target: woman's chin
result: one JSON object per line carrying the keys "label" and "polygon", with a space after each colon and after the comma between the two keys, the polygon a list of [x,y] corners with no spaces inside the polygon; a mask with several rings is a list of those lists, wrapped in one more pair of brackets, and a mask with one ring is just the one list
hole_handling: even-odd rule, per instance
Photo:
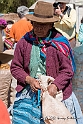
{"label": "woman's chin", "polygon": [[46,35],[38,33],[37,35],[36,33],[36,36],[41,38],[46,37]]}

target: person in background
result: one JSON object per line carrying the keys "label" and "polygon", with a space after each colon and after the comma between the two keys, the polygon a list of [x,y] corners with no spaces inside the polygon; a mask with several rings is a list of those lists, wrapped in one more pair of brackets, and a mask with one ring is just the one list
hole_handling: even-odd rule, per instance
{"label": "person in background", "polygon": [[[75,65],[73,57],[71,48],[67,38],[63,36],[53,27],[54,23],[54,22],[59,21],[59,20],[58,16],[54,17],[53,8],[53,4],[47,2],[39,1],[38,1],[36,5],[34,10],[34,14],[27,14],[26,16],[28,19],[32,21],[33,26],[33,30],[29,32],[26,33],[18,42],[15,49],[14,56],[14,57],[11,64],[11,72],[13,76],[17,79],[17,86],[16,88],[17,92],[16,97],[13,108],[13,123],[16,124],[28,123],[29,124],[44,124],[43,119],[40,118],[43,116],[38,116],[39,120],[28,118],[33,116],[30,110],[29,111],[30,106],[30,102],[31,104],[33,100],[33,97],[41,88],[38,78],[38,74],[41,74],[53,77],[55,79],[47,88],[47,89],[49,93],[52,97],[56,97],[57,91],[62,90],[63,92],[63,99],[62,101],[71,113],[75,119],[77,123],[78,124],[82,124],[83,122],[83,118],[81,110],[77,99],[75,95],[72,90],[72,80],[74,73],[75,69]],[[36,109],[32,109],[34,114],[39,114],[34,110]],[[40,115],[42,115],[41,109],[41,105],[40,108]],[[21,121],[18,120],[22,119],[21,120]],[[80,120],[79,118],[80,115]]]}
{"label": "person in background", "polygon": [[10,33],[11,41],[12,39],[13,43],[17,43],[22,37],[25,33],[31,31],[33,28],[32,23],[31,25],[30,21],[27,20],[25,16],[27,13],[28,15],[29,9],[25,6],[21,6],[17,8],[17,13],[20,18],[20,20],[19,20],[13,24],[13,25],[11,29]]}
{"label": "person in background", "polygon": [[67,4],[71,1],[69,0],[55,0],[57,1],[53,4],[54,10],[54,14],[58,16],[59,16],[60,20],[60,21],[54,23],[54,27],[61,33],[62,33],[62,35],[66,37],[69,41],[72,48],[74,48],[76,45],[76,26],[75,28],[76,20],[76,10],[72,8],[71,7],[66,5]]}
{"label": "person in background", "polygon": [[81,44],[83,44],[83,18],[82,16],[80,27],[79,29],[78,40],[80,43]]}
{"label": "person in background", "polygon": [[3,101],[0,99],[0,112],[1,110],[0,115],[0,124],[11,124],[10,117],[6,107]]}
{"label": "person in background", "polygon": [[4,40],[4,47],[5,51],[7,49],[13,49],[13,42],[11,40],[10,36],[10,32],[11,28],[14,23],[14,21],[12,20],[7,20],[7,26],[4,30],[5,36],[3,40]]}
{"label": "person in background", "polygon": [[4,45],[3,38],[4,34],[5,34],[3,30],[7,27],[7,23],[5,19],[0,19],[0,52],[3,52],[4,50]]}

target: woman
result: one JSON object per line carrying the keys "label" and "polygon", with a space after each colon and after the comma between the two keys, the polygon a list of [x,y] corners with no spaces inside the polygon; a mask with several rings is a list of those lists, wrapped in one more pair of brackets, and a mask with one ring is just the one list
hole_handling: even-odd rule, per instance
{"label": "woman", "polygon": [[[73,73],[75,69],[73,58],[70,46],[68,40],[64,37],[57,31],[53,28],[53,24],[54,22],[59,20],[59,18],[57,17],[53,18],[53,8],[51,3],[43,2],[44,1],[39,1],[36,5],[34,10],[34,14],[32,15],[27,15],[27,18],[31,20],[33,24],[33,30],[30,32],[26,33],[23,37],[17,44],[14,57],[12,61],[11,68],[11,72],[13,76],[17,79],[17,84],[16,91],[17,89],[16,99],[14,103],[13,120],[13,124],[17,124],[15,123],[22,124],[20,123],[27,124],[35,124],[39,123],[44,124],[43,120],[40,117],[40,121],[36,119],[32,118],[28,121],[29,115],[31,117],[32,112],[27,109],[30,109],[31,105],[30,104],[35,93],[41,89],[40,85],[38,80],[36,80],[38,74],[42,74],[51,76],[55,78],[54,82],[47,88],[50,95],[54,97],[55,97],[58,90],[62,90],[63,92],[63,101],[66,105],[67,99],[72,101],[71,102],[72,107],[70,108],[72,109],[69,108],[74,117],[76,113],[73,109],[75,106],[72,105],[73,103],[73,96],[74,96],[72,92],[72,81]],[[38,114],[34,108],[33,113]],[[27,106],[28,103],[30,107]],[[65,106],[68,107],[68,105]],[[19,122],[17,121],[20,120]]]}
{"label": "woman", "polygon": [[54,27],[61,33],[62,33],[62,35],[66,37],[69,41],[72,48],[74,48],[76,45],[76,10],[67,5],[68,4],[69,4],[71,0],[55,0],[57,1],[53,4],[54,8],[54,14],[58,16],[61,20],[61,21],[54,23]]}
{"label": "woman", "polygon": [[12,26],[14,23],[14,21],[10,19],[10,20],[7,21],[7,26],[4,31],[6,36],[5,36],[4,40],[4,44],[5,50],[8,49],[13,49],[13,42],[12,42],[10,37],[9,34],[10,36],[10,31]]}
{"label": "woman", "polygon": [[0,52],[3,52],[4,50],[4,41],[3,43],[4,31],[2,31],[6,28],[7,24],[6,20],[2,19],[0,19]]}
{"label": "woman", "polygon": [[81,44],[83,44],[83,18],[82,16],[80,27],[79,29],[78,40],[80,43]]}

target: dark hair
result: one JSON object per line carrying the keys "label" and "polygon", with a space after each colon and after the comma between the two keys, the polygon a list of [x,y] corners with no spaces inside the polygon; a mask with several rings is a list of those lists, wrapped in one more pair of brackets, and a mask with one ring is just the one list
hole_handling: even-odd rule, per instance
{"label": "dark hair", "polygon": [[82,16],[81,23],[83,23],[83,18]]}
{"label": "dark hair", "polygon": [[20,13],[18,13],[19,18],[21,18],[25,17],[25,15]]}
{"label": "dark hair", "polygon": [[14,21],[12,20],[7,20],[7,24],[14,24]]}
{"label": "dark hair", "polygon": [[62,3],[58,2],[54,2],[56,3],[53,3],[53,7],[56,9],[58,9],[58,6]]}

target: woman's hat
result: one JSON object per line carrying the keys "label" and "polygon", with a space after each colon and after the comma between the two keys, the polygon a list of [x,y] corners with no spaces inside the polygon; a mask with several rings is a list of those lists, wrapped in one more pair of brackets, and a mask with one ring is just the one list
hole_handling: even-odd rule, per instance
{"label": "woman's hat", "polygon": [[55,0],[55,2],[59,2],[66,3],[70,3],[70,0]]}
{"label": "woman's hat", "polygon": [[8,50],[3,51],[5,52],[0,52],[0,64],[4,64],[9,62],[9,61],[13,59],[14,55],[14,50],[12,49]]}
{"label": "woman's hat", "polygon": [[60,19],[56,16],[54,16],[53,4],[46,2],[42,1],[38,1],[36,4],[36,5],[34,9],[34,14],[28,14],[27,13],[26,18],[32,21],[44,23],[53,22],[57,21]]}
{"label": "woman's hat", "polygon": [[7,24],[6,20],[0,18],[0,29],[5,29],[7,25]]}
{"label": "woman's hat", "polygon": [[5,19],[6,21],[13,20],[11,21],[15,22],[19,20],[21,19],[19,18],[17,13],[7,13],[9,14],[4,14],[4,15],[0,17],[0,19]]}

